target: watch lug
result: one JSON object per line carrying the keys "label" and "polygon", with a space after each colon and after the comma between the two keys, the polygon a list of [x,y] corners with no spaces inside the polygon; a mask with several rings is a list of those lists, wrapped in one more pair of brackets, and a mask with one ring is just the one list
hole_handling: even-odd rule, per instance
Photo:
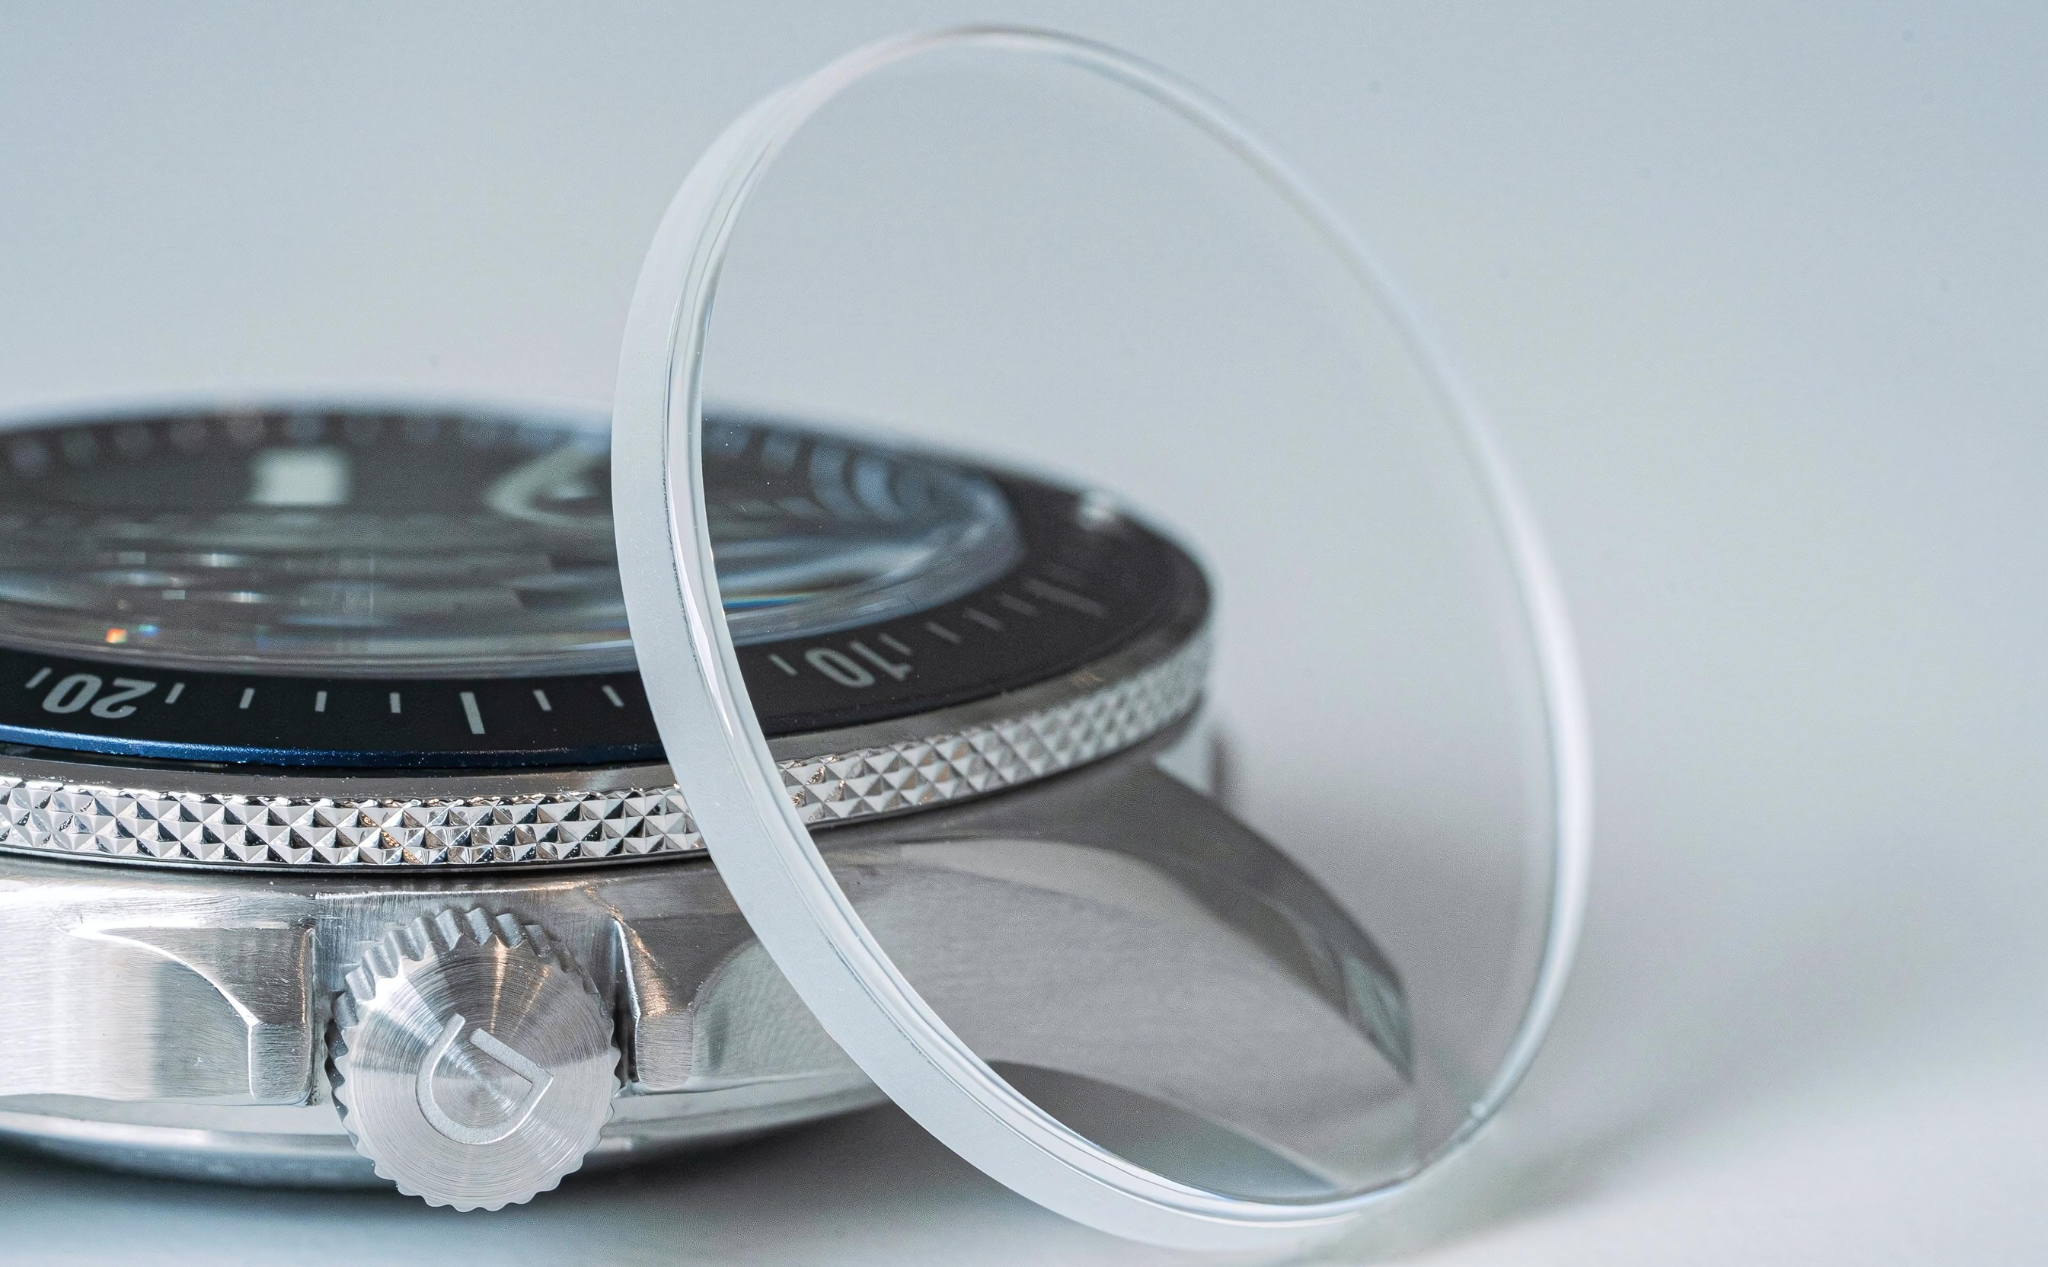
{"label": "watch lug", "polygon": [[248,1105],[300,1105],[314,1100],[315,1037],[309,984],[312,949],[312,923],[266,922],[218,928],[157,921],[141,912],[83,924],[61,905],[0,903],[0,933],[17,952],[12,980],[0,994],[0,1095],[70,1095],[117,1101],[161,1099]]}
{"label": "watch lug", "polygon": [[629,1081],[640,1092],[702,1091],[818,1078],[864,1085],[865,1079],[814,1019],[761,948],[742,916],[732,913],[646,919],[617,924]]}

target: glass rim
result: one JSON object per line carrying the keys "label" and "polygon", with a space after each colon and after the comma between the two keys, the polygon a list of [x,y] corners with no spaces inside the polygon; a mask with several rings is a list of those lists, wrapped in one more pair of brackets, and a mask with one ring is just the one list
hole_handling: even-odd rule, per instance
{"label": "glass rim", "polygon": [[[714,142],[678,190],[649,249],[628,320],[613,414],[614,512],[630,623],[637,644],[675,649],[641,661],[651,704],[714,861],[761,943],[832,1037],[894,1101],[957,1153],[1022,1195],[1077,1220],[1130,1239],[1207,1248],[1260,1248],[1324,1235],[1403,1189],[1473,1137],[1527,1072],[1559,1003],[1582,922],[1592,818],[1592,751],[1576,653],[1562,593],[1538,531],[1490,428],[1399,292],[1319,195],[1215,101],[1164,70],[1100,43],[1030,28],[974,26],[896,37],[863,47],[761,100]],[[1387,311],[1441,399],[1513,571],[1522,620],[1537,662],[1552,794],[1552,885],[1540,961],[1512,1043],[1464,1122],[1406,1178],[1354,1195],[1298,1202],[1222,1197],[1146,1169],[1087,1139],[1009,1085],[919,996],[853,909],[783,789],[739,669],[718,590],[702,493],[703,355],[725,252],[751,192],[787,143],[838,95],[874,75],[923,56],[968,48],[1060,63],[1147,97],[1241,163],[1325,245],[1362,295]]]}

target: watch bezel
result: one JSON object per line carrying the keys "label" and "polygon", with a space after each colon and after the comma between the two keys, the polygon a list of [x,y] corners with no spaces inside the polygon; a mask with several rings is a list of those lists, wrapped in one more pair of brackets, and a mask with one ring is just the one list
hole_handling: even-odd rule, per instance
{"label": "watch bezel", "polygon": [[[536,770],[382,772],[146,767],[0,753],[0,853],[233,870],[453,870],[614,864],[703,854],[704,844],[667,764],[647,764]],[[1189,604],[1113,656],[1029,688],[923,715],[777,740],[773,750],[798,809],[820,828],[931,809],[1017,788],[1115,754],[1153,737],[1193,713],[1200,701],[1210,656],[1206,602]],[[622,833],[591,825],[608,819],[631,824]],[[284,843],[260,844],[264,831]]]}
{"label": "watch bezel", "polygon": [[[222,764],[247,769],[423,771],[530,769],[553,772],[596,766],[653,766],[662,752],[638,674],[629,666],[564,674],[492,669],[467,679],[445,671],[317,674],[285,665],[256,672],[182,666],[95,647],[58,652],[0,642],[0,741],[63,759],[199,771]],[[849,628],[744,648],[775,742],[796,756],[874,747],[979,724],[1100,681],[1157,633],[1177,644],[1207,617],[1208,583],[1183,546],[1133,518],[1103,511],[1099,497],[1040,477],[997,469],[967,454],[927,454],[993,481],[1009,499],[1025,555],[994,580],[929,609],[886,616]],[[355,417],[418,417],[595,432],[601,420],[568,408],[433,397],[238,391],[200,399],[166,398],[108,406],[51,408],[0,420],[0,450],[8,450],[10,432],[117,427],[258,416],[278,425],[312,416],[331,432]],[[99,708],[51,710],[44,696],[66,682],[86,679],[100,692],[143,692],[101,717]],[[864,431],[848,435],[911,454],[922,450]],[[831,432],[819,423],[783,422],[801,437]],[[767,416],[732,413],[740,426],[775,426]]]}

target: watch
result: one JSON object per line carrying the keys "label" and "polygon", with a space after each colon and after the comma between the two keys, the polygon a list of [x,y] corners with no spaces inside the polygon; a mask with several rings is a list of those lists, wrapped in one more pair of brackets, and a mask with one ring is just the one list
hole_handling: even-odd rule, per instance
{"label": "watch", "polygon": [[[743,1137],[871,1104],[881,1097],[808,1015],[726,895],[667,767],[636,669],[615,563],[604,420],[531,411],[309,400],[46,417],[0,434],[0,828],[0,1139],[143,1172],[256,1183],[391,1184],[436,1204],[493,1209],[554,1187],[569,1172]],[[1214,745],[1196,716],[1208,660],[1209,583],[1188,553],[1101,493],[795,420],[727,414],[708,426],[703,467],[726,614],[788,795],[829,846],[843,886],[992,1049],[1014,1064],[1179,1096],[1226,1093],[1227,1069],[1126,1067],[1043,1018],[992,1005],[1019,984],[1109,970],[1160,983],[1154,1027],[1218,1050],[1199,992],[1163,956],[1106,955],[1100,940],[1006,957],[973,935],[993,922],[1064,918],[1083,893],[1098,927],[1159,918],[1156,894],[1120,878],[1163,841],[1204,850],[1244,883],[1211,903],[1233,934],[1297,949],[1304,920],[1275,933],[1271,911],[1314,912],[1320,896],[1208,796]],[[1341,956],[1372,969],[1322,991],[1397,1068],[1408,1059],[1399,979],[1368,943]],[[1017,840],[1065,843],[1056,876],[983,865]]]}

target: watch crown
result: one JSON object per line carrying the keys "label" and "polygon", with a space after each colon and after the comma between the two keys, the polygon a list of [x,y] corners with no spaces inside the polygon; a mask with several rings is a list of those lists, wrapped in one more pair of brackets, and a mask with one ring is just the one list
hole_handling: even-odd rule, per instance
{"label": "watch crown", "polygon": [[405,1193],[464,1210],[525,1202],[579,1167],[611,1114],[619,1063],[612,1014],[574,958],[539,927],[474,910],[446,910],[392,929],[367,950],[335,1002],[328,1066],[335,1099],[358,1150]]}

